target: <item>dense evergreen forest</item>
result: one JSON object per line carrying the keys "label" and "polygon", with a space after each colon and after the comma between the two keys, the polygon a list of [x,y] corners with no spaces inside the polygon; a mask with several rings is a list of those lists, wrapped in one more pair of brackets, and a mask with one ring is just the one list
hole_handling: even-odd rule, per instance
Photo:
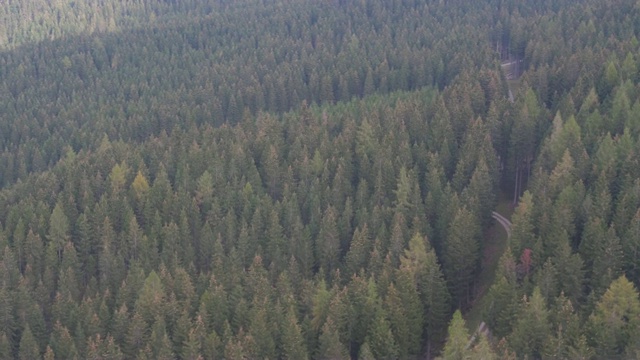
{"label": "dense evergreen forest", "polygon": [[[6,0],[0,6],[0,359],[434,359],[640,359],[640,84],[640,3],[634,0],[370,0],[366,1],[260,0]],[[499,205],[513,208],[512,224],[504,252],[485,246],[497,229],[491,213]],[[471,311],[479,312],[489,331],[476,333],[465,324]],[[487,253],[496,259],[495,281],[480,285],[480,275],[490,270]],[[508,78],[502,62],[518,63],[517,79]]]}

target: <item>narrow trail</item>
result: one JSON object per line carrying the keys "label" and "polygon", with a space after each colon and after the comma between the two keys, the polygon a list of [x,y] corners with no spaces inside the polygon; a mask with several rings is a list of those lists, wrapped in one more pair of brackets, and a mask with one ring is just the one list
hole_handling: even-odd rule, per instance
{"label": "narrow trail", "polygon": [[[492,217],[504,230],[507,236],[507,242],[511,236],[511,230],[512,224],[510,220],[496,211],[492,211]],[[480,334],[484,334],[486,336],[490,336],[490,330],[484,321],[480,321],[478,328],[472,334],[467,344],[466,348],[470,348],[475,342]],[[484,261],[489,262],[484,264],[483,265],[483,271],[495,271],[494,265],[496,264],[500,256],[496,256],[495,249],[489,252],[492,256],[488,256],[486,252],[484,255]],[[475,301],[480,301],[473,305],[481,308],[484,306],[481,299],[485,296],[484,292],[488,289],[488,286],[479,292]],[[493,264],[491,266],[487,263]]]}
{"label": "narrow trail", "polygon": [[492,213],[492,218],[493,218],[503,227],[507,234],[508,238],[510,238],[511,234],[511,229],[512,223],[505,217],[498,213],[494,211]]}
{"label": "narrow trail", "polygon": [[[492,218],[497,221],[507,234],[507,243],[511,236],[511,232],[512,224],[510,220],[496,211],[492,211]],[[478,327],[471,336],[466,346],[467,349],[473,345],[479,334],[483,334],[486,336],[490,336],[490,330],[484,321],[481,321]],[[481,302],[484,295],[484,289],[479,293],[474,301],[476,303],[471,307],[482,307]],[[510,86],[509,81],[507,81],[507,91],[508,89],[507,98],[511,104],[515,102],[514,95]],[[494,266],[497,262],[500,256],[488,256],[484,254],[485,259],[484,260],[493,264]],[[509,67],[514,64],[522,62],[522,60],[517,61],[513,61],[502,64],[501,69],[504,72]],[[483,264],[483,272],[492,267],[487,264]]]}

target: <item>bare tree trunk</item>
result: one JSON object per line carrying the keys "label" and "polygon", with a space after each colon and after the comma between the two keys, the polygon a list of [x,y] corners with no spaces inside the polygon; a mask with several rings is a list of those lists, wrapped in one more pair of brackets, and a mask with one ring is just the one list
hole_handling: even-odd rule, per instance
{"label": "bare tree trunk", "polygon": [[519,169],[520,171],[519,177],[518,192],[518,199],[522,192],[522,188],[524,175],[524,167],[523,167]]}
{"label": "bare tree trunk", "polygon": [[519,170],[519,166],[516,166],[515,177],[514,192],[513,205],[515,206],[517,202],[518,190],[518,180]]}

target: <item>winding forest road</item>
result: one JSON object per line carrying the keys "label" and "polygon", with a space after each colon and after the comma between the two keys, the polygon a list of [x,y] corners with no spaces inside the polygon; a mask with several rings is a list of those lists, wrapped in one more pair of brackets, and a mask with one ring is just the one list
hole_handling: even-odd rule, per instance
{"label": "winding forest road", "polygon": [[503,227],[507,234],[508,238],[510,238],[511,234],[511,229],[512,223],[506,218],[500,214],[494,211],[492,213],[492,218],[493,218]]}
{"label": "winding forest road", "polygon": [[[511,235],[511,231],[512,223],[507,218],[495,211],[492,211],[492,218],[496,220],[501,226],[505,231],[507,235],[507,242]],[[482,333],[486,336],[489,336],[490,332],[489,328],[484,321],[481,321],[478,327],[474,332],[470,338],[465,348],[468,349],[473,345],[477,338],[478,334]],[[500,256],[496,256],[493,254],[487,258],[487,254],[485,253],[485,258],[493,264],[499,261]],[[494,269],[490,271],[495,271],[495,269],[493,266],[488,266],[482,271],[487,271],[488,267]],[[481,291],[478,298],[482,297],[484,291]],[[473,305],[476,306],[481,307],[480,303]]]}

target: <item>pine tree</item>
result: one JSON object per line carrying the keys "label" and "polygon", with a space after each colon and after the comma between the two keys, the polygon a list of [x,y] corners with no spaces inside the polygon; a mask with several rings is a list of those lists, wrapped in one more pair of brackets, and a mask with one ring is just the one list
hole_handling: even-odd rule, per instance
{"label": "pine tree", "polygon": [[336,225],[337,221],[335,208],[333,206],[329,206],[326,210],[324,215],[322,218],[322,222],[318,236],[316,247],[318,250],[318,257],[321,266],[324,270],[326,274],[331,274],[338,264],[340,252],[340,240]]}
{"label": "pine tree", "polygon": [[495,193],[492,178],[488,167],[484,157],[481,157],[471,177],[469,184],[463,191],[463,197],[467,203],[475,204],[472,210],[475,214],[480,214],[483,226],[487,226],[492,222],[491,213],[495,206]]}
{"label": "pine tree", "polygon": [[87,359],[96,360],[123,360],[124,356],[117,345],[115,343],[114,339],[109,335],[103,340],[99,334],[88,340],[87,351]]}
{"label": "pine tree", "polygon": [[469,341],[469,335],[467,331],[464,319],[462,317],[460,310],[453,313],[453,317],[448,328],[448,334],[446,343],[442,353],[442,359],[450,360],[463,360],[468,358],[471,356],[471,352],[468,347]]}
{"label": "pine tree", "polygon": [[469,301],[471,283],[478,268],[480,255],[478,238],[480,233],[479,225],[477,217],[465,207],[457,211],[454,218],[449,227],[449,231],[446,243],[444,244],[443,265],[443,269],[453,298],[459,305]]}
{"label": "pine tree", "polygon": [[434,250],[429,247],[428,240],[417,233],[411,239],[409,243],[409,249],[405,253],[401,259],[401,268],[406,269],[412,273],[422,303],[427,343],[427,351],[430,352],[432,344],[436,344],[443,340],[447,320],[450,313],[450,295]]}
{"label": "pine tree", "polygon": [[315,293],[312,297],[311,302],[312,302],[311,309],[311,327],[318,335],[327,318],[332,295],[327,288],[325,280],[321,278],[316,287]]}
{"label": "pine tree", "polygon": [[317,355],[317,359],[327,360],[331,359],[332,360],[348,359],[349,357],[346,347],[341,343],[338,330],[336,325],[330,317],[324,324],[319,338],[319,345]]}
{"label": "pine tree", "polygon": [[364,268],[367,262],[367,258],[369,253],[369,244],[370,242],[367,224],[366,223],[362,229],[358,228],[354,231],[353,237],[351,241],[349,250],[346,256],[345,262],[347,273],[345,275],[358,274],[361,269]]}
{"label": "pine tree", "polygon": [[580,254],[571,254],[571,249],[568,241],[564,241],[552,259],[552,261],[556,268],[562,268],[563,270],[558,272],[557,275],[558,288],[573,302],[577,303],[583,297],[584,271],[584,264]]}
{"label": "pine tree", "polygon": [[282,355],[284,359],[297,359],[304,360],[308,358],[308,353],[302,331],[299,325],[294,309],[290,308],[287,312],[286,318],[282,327]]}
{"label": "pine tree", "polygon": [[471,357],[475,359],[484,360],[497,360],[498,357],[492,348],[487,337],[486,333],[479,333],[478,336],[478,342],[473,348]]}
{"label": "pine tree", "polygon": [[530,299],[524,298],[521,310],[514,326],[513,331],[508,338],[510,344],[515,353],[519,356],[536,358],[540,358],[546,345],[546,341],[551,330],[551,326],[548,319],[548,311],[544,299],[541,294],[539,288],[535,287]]}
{"label": "pine tree", "polygon": [[145,347],[148,341],[148,327],[144,319],[138,312],[133,314],[126,337],[125,356],[128,358],[135,358],[139,351]]}
{"label": "pine tree", "polygon": [[40,351],[37,343],[28,325],[24,329],[20,340],[19,347],[19,360],[31,360],[40,358]]}
{"label": "pine tree", "polygon": [[615,229],[612,225],[607,232],[606,232],[600,248],[600,253],[593,263],[593,274],[591,278],[591,285],[593,293],[598,296],[604,292],[606,288],[610,285],[612,281],[619,277],[622,273],[622,269],[623,255],[620,240],[616,234]]}
{"label": "pine tree", "polygon": [[581,328],[581,322],[578,316],[575,312],[570,300],[565,297],[563,294],[556,298],[556,303],[549,313],[552,326],[552,332],[548,335],[548,339],[544,351],[543,358],[558,359],[564,359],[568,358],[577,359],[589,359],[592,355],[590,349],[588,348],[586,339]]}
{"label": "pine tree", "polygon": [[404,215],[407,216],[409,211],[413,210],[410,200],[412,196],[416,196],[412,192],[412,188],[410,176],[407,172],[407,169],[403,166],[401,168],[398,176],[396,189],[394,192],[396,199],[394,203],[396,210],[400,212]]}
{"label": "pine tree", "polygon": [[8,341],[15,336],[16,327],[16,323],[14,315],[14,306],[12,297],[5,287],[6,286],[0,286],[0,334],[6,338],[4,339]]}
{"label": "pine tree", "polygon": [[539,288],[544,299],[549,303],[558,295],[557,282],[557,270],[555,266],[551,260],[551,258],[547,258],[544,264],[535,277],[535,285]]}
{"label": "pine tree", "polygon": [[589,343],[594,349],[598,357],[611,358],[632,354],[638,349],[637,340],[640,335],[640,301],[637,291],[631,282],[623,276],[613,282],[604,294],[588,320],[589,338]]}
{"label": "pine tree", "polygon": [[623,265],[626,275],[629,279],[640,279],[640,209],[639,209],[632,219],[626,230],[621,238],[621,242],[623,250],[624,261]]}
{"label": "pine tree", "polygon": [[59,201],[54,208],[49,221],[49,232],[48,237],[56,250],[58,255],[58,260],[62,260],[62,251],[65,245],[70,238],[69,229],[69,222],[67,216],[66,216],[61,202]]}
{"label": "pine tree", "polygon": [[140,201],[144,198],[150,187],[147,179],[139,169],[131,185],[131,187],[134,193],[136,200]]}
{"label": "pine tree", "polygon": [[166,329],[165,321],[162,317],[158,317],[153,325],[149,343],[154,359],[163,360],[171,360],[175,358],[169,338]]}
{"label": "pine tree", "polygon": [[58,358],[63,359],[73,359],[77,357],[77,351],[73,339],[70,334],[68,329],[60,324],[60,322],[56,322],[53,329],[52,335],[50,340],[50,344],[51,348]]}
{"label": "pine tree", "polygon": [[272,359],[276,358],[276,352],[274,339],[279,337],[279,330],[276,323],[270,325],[270,320],[268,317],[267,308],[270,307],[266,301],[254,301],[248,334],[255,341],[256,349],[256,355],[260,358],[265,358]]}
{"label": "pine tree", "polygon": [[286,261],[288,258],[288,252],[286,248],[286,244],[282,226],[280,223],[280,218],[277,209],[273,208],[269,215],[269,219],[266,230],[266,243],[270,261],[276,271],[280,271],[285,268]]}
{"label": "pine tree", "polygon": [[55,360],[55,355],[51,347],[47,346],[45,353],[43,357],[44,360]]}
{"label": "pine tree", "polygon": [[534,206],[532,194],[527,191],[525,191],[512,217],[512,225],[511,230],[510,245],[514,255],[519,256],[523,251],[526,248],[532,249],[534,247],[535,239],[533,220]]}
{"label": "pine tree", "polygon": [[372,355],[377,359],[396,359],[398,356],[398,349],[394,339],[386,313],[379,305],[377,308],[366,339],[365,343],[369,345]]}
{"label": "pine tree", "polygon": [[202,360],[203,358],[200,354],[201,344],[200,340],[200,336],[195,329],[191,329],[186,340],[182,345],[181,349],[181,353],[180,355],[182,359],[187,360]]}
{"label": "pine tree", "polygon": [[368,343],[366,341],[360,348],[358,355],[358,360],[375,360],[377,359],[373,354]]}
{"label": "pine tree", "polygon": [[12,353],[11,344],[8,337],[7,336],[4,332],[0,332],[0,359],[12,359],[13,357]]}
{"label": "pine tree", "polygon": [[399,357],[404,358],[417,355],[420,351],[422,338],[424,315],[418,292],[409,273],[406,271],[400,270],[397,275],[396,285],[390,284],[385,302],[385,309],[388,313],[391,326],[399,351]]}
{"label": "pine tree", "polygon": [[164,315],[165,297],[163,286],[159,277],[155,271],[151,271],[144,282],[144,284],[135,303],[135,312],[140,314],[145,321],[150,324],[159,316]]}
{"label": "pine tree", "polygon": [[126,337],[130,319],[129,320],[128,309],[126,304],[122,304],[118,309],[114,311],[112,321],[111,332],[114,336],[115,341],[120,347],[124,349],[125,345],[125,337]]}

